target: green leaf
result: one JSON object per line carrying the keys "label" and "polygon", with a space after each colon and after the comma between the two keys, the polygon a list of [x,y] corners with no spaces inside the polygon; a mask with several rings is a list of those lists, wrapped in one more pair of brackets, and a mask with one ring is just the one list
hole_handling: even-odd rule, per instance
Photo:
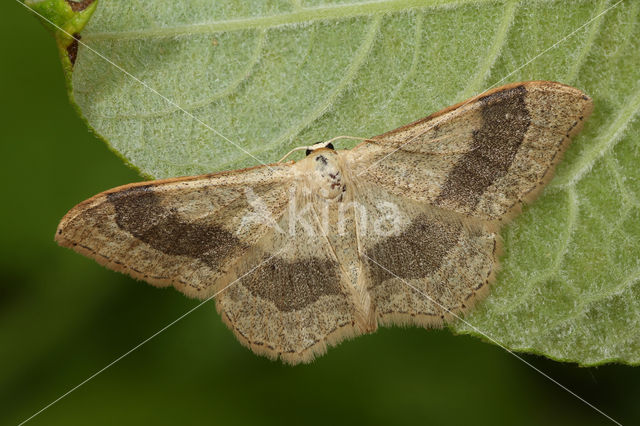
{"label": "green leaf", "polygon": [[[502,270],[489,298],[465,319],[472,325],[458,323],[450,327],[457,332],[491,337],[512,350],[534,352],[556,359],[592,365],[608,362],[640,363],[640,160],[638,112],[640,105],[640,1],[592,1],[384,0],[353,3],[345,0],[196,1],[156,0],[151,8],[146,0],[101,1],[82,35],[84,42],[119,67],[81,46],[72,76],[72,96],[91,127],[146,176],[167,177],[243,167],[276,160],[291,148],[340,135],[372,136],[405,124],[499,84],[528,80],[555,80],[578,87],[593,97],[596,111],[573,144],[546,192],[503,232],[505,247]],[[117,67],[144,81],[144,86]],[[232,143],[210,130],[208,126],[226,136]]]}

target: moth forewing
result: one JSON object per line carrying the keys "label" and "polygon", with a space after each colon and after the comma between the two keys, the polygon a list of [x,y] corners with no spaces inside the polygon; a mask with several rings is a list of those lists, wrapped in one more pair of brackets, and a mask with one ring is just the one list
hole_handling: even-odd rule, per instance
{"label": "moth forewing", "polygon": [[370,139],[351,150],[336,151],[323,142],[303,160],[222,173],[133,184],[107,191],[79,204],[62,219],[55,237],[58,243],[93,258],[105,266],[159,286],[172,285],[189,296],[204,298],[215,295],[219,313],[241,342],[256,352],[291,363],[307,362],[345,338],[374,331],[378,325],[403,324],[437,326],[457,317],[486,295],[496,273],[501,246],[498,228],[517,213],[522,202],[532,201],[552,176],[554,167],[592,109],[592,100],[579,90],[557,83],[541,81],[512,84],[494,89],[418,121]]}
{"label": "moth forewing", "polygon": [[365,142],[350,151],[350,164],[358,175],[396,194],[432,204],[450,211],[491,221],[514,217],[522,201],[532,201],[553,175],[554,168],[561,158],[571,139],[580,129],[593,108],[592,100],[579,90],[559,83],[539,81],[512,84],[495,89],[408,125],[373,138],[376,142]]}
{"label": "moth forewing", "polygon": [[190,297],[206,298],[216,291],[228,281],[230,267],[246,254],[257,241],[273,230],[267,225],[252,223],[242,232],[237,232],[240,228],[239,220],[251,206],[244,192],[247,186],[260,195],[275,215],[281,215],[287,200],[287,193],[291,164],[286,164],[192,177],[161,180],[122,186],[99,194],[75,207],[62,220],[56,233],[57,242],[95,259],[105,266],[159,286],[172,285]]}

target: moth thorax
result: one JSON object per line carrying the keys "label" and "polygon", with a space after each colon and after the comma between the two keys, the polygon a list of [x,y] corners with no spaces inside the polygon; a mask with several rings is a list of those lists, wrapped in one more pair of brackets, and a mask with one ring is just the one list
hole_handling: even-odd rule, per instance
{"label": "moth thorax", "polygon": [[344,180],[344,175],[338,159],[338,155],[335,151],[328,149],[321,149],[309,156],[308,159],[312,162],[311,167],[311,187],[314,193],[315,193],[323,198],[331,200],[336,199],[341,199],[342,193],[347,189]]}

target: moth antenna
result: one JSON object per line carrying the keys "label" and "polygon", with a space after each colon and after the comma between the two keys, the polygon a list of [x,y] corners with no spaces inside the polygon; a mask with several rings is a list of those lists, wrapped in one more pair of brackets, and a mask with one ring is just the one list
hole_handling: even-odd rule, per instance
{"label": "moth antenna", "polygon": [[297,151],[310,149],[312,147],[308,146],[299,146],[301,147],[297,147],[291,150],[283,157],[278,161],[278,163],[282,163],[285,159],[293,153]]}
{"label": "moth antenna", "polygon": [[[323,142],[318,143],[310,146],[300,146],[292,149],[283,157],[277,163],[281,163],[293,153],[297,151],[305,150],[310,151],[323,147],[328,147],[326,146],[332,145],[332,142],[342,139],[359,140],[367,142],[375,142],[375,139],[359,137],[344,135],[340,135],[342,136],[337,136]],[[423,154],[436,155],[446,155],[461,154],[471,151],[466,149],[466,151],[450,152],[441,153],[433,152],[423,152]],[[435,142],[442,139],[440,138],[430,141],[431,142]]]}
{"label": "moth antenna", "polygon": [[368,141],[375,141],[372,139],[352,136],[348,136],[342,135],[343,136],[338,136],[322,142],[309,146],[303,146],[297,147],[291,150],[283,157],[278,161],[278,164],[282,162],[289,156],[294,152],[302,150],[312,150],[320,148],[327,147],[330,145],[333,147],[332,142],[341,139],[346,139]]}
{"label": "moth antenna", "polygon": [[341,135],[342,136],[337,136],[328,140],[324,142],[325,146],[337,140],[342,139],[360,140],[363,141],[374,141],[373,139],[367,138],[357,137],[353,136]]}

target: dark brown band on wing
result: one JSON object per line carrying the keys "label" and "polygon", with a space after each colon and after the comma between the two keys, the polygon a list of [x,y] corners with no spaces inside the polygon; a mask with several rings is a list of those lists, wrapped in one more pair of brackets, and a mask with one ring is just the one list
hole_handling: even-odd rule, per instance
{"label": "dark brown band on wing", "polygon": [[435,203],[444,207],[461,207],[471,211],[479,201],[481,196],[492,183],[506,174],[512,163],[530,125],[530,115],[525,102],[527,91],[524,86],[518,86],[502,91],[496,92],[479,99],[483,124],[481,128],[474,131],[471,150],[462,156],[451,170]]}
{"label": "dark brown band on wing", "polygon": [[151,186],[138,186],[126,190],[107,194],[108,200],[114,207],[116,214],[115,219],[118,227],[155,249],[169,255],[190,257],[198,259],[217,270],[225,259],[238,250],[246,247],[240,240],[231,233],[217,226],[211,224],[194,222],[185,222],[176,214],[160,205],[159,198]]}
{"label": "dark brown band on wing", "polygon": [[419,215],[401,235],[389,237],[375,244],[365,255],[376,262],[368,261],[370,269],[371,283],[372,287],[396,276],[405,279],[423,278],[438,270],[446,256],[457,243],[461,233],[461,225],[430,219],[425,215]]}
{"label": "dark brown band on wing", "polygon": [[301,309],[315,302],[323,295],[338,295],[343,293],[340,284],[340,272],[339,265],[333,261],[314,258],[290,262],[274,256],[271,260],[263,259],[264,263],[250,274],[246,275],[238,284],[245,287],[255,296],[272,302],[281,311],[288,312]]}

